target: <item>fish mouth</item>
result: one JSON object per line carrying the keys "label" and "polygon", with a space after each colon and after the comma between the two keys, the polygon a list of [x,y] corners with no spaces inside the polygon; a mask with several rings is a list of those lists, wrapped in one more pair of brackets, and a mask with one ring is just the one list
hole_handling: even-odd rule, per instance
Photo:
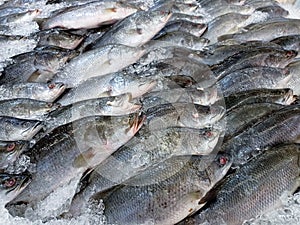
{"label": "fish mouth", "polygon": [[6,192],[6,194],[13,192],[13,191],[20,192],[28,186],[32,179],[31,175],[29,173],[25,175],[19,175],[19,177],[23,177],[20,183],[11,189]]}
{"label": "fish mouth", "polygon": [[134,130],[133,131],[135,134],[141,127],[144,123],[145,119],[146,121],[146,116],[144,115],[141,116],[137,114],[130,125],[130,130]]}
{"label": "fish mouth", "polygon": [[22,135],[26,138],[32,138],[37,132],[43,128],[43,126],[41,122],[39,122],[35,123],[32,127],[30,127],[22,132]]}

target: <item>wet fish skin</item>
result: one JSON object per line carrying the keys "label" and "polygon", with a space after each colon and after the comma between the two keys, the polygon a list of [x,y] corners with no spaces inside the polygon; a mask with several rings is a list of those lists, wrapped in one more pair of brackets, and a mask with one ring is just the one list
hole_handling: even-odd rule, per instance
{"label": "wet fish skin", "polygon": [[54,77],[52,81],[55,82],[61,82],[67,85],[67,87],[75,87],[79,85],[79,83],[84,81],[92,77],[100,76],[111,73],[116,72],[137,61],[146,51],[140,48],[135,48],[123,45],[107,45],[102,47],[86,52],[74,58],[63,68],[61,72],[57,73]]}
{"label": "wet fish skin", "polygon": [[106,97],[95,99],[91,99],[78,102],[68,105],[64,106],[57,110],[49,113],[45,121],[47,128],[51,128],[60,126],[82,118],[92,116],[120,116],[128,114],[133,113],[140,109],[141,105],[129,102],[132,100],[132,96],[129,92],[118,96],[110,97]]}
{"label": "wet fish skin", "polygon": [[210,40],[210,44],[213,44],[217,42],[217,39],[220,34],[235,33],[238,29],[249,17],[249,15],[245,15],[237,13],[228,13],[215,18],[207,24],[208,28],[207,29],[202,36],[202,37],[206,38]]}
{"label": "wet fish skin", "polygon": [[[105,214],[109,223],[136,224],[143,224],[151,221],[156,224],[173,224],[179,221],[198,209],[203,205],[198,203],[201,198],[225,175],[231,164],[230,158],[226,155],[218,155],[214,161],[207,165],[207,168],[203,168],[203,157],[192,156],[183,168],[173,175],[163,181],[158,177],[154,177],[153,182],[149,185],[132,185],[133,180],[123,185],[118,186],[109,193],[105,194],[97,193],[90,199],[95,200],[103,199],[105,207]],[[226,159],[223,165],[219,163],[221,158]],[[171,167],[169,171],[176,169]]]}
{"label": "wet fish skin", "polygon": [[8,6],[6,7],[1,7],[0,10],[0,17],[8,16],[9,15],[19,13],[26,11],[26,8],[22,7],[16,7]]}
{"label": "wet fish skin", "polygon": [[131,93],[133,99],[141,96],[151,90],[156,86],[157,82],[155,79],[147,78],[139,78],[133,74],[128,74],[121,72],[117,72],[109,74],[103,76],[93,77],[80,84],[75,89],[71,89],[71,91],[61,98],[58,102],[62,105],[66,105],[85,100],[99,98],[104,97],[115,96],[126,93]]}
{"label": "wet fish skin", "polygon": [[74,57],[78,55],[78,52],[54,47],[43,47],[41,48],[37,48],[33,51],[25,53],[12,57],[14,63],[9,65],[5,67],[1,81],[7,83],[32,82],[45,82],[49,81],[60,68],[69,60]]}
{"label": "wet fish skin", "polygon": [[170,18],[172,14],[170,11],[170,2],[164,7],[154,10],[143,11],[139,11],[135,13],[116,24],[110,29],[106,32],[90,46],[86,48],[95,49],[108,44],[120,44],[133,47],[137,47],[141,46],[150,40],[163,28]]}
{"label": "wet fish skin", "polygon": [[41,12],[40,10],[36,9],[34,10],[29,10],[25,12],[14,14],[9,15],[1,17],[0,18],[0,24],[4,24],[15,23],[20,23],[28,21],[31,21],[38,16]]}
{"label": "wet fish skin", "polygon": [[41,26],[43,30],[58,27],[70,29],[80,29],[84,28],[86,29],[95,28],[103,24],[110,24],[115,22],[137,11],[138,9],[128,4],[115,2],[111,1],[105,2],[91,2],[84,4],[76,6],[72,6],[54,15],[46,20]]}
{"label": "wet fish skin", "polygon": [[288,88],[284,88],[286,89],[254,89],[241,92],[238,92],[230,95],[224,98],[226,107],[226,109],[228,112],[233,109],[241,106],[246,104],[263,103],[273,103],[285,105],[289,105],[296,101],[297,97],[293,94],[293,90]]}
{"label": "wet fish skin", "polygon": [[2,116],[1,118],[0,116],[0,123],[2,128],[0,132],[0,140],[7,141],[29,140],[40,130],[41,130],[42,126],[40,121],[19,119],[11,117]]}
{"label": "wet fish skin", "polygon": [[271,42],[279,45],[283,47],[284,49],[289,50],[294,50],[299,52],[300,50],[300,34],[297,35],[283,36],[273,39]]}
{"label": "wet fish skin", "polygon": [[156,40],[169,43],[175,45],[176,45],[194,50],[204,50],[202,49],[210,43],[210,42],[208,39],[200,37],[195,36],[186,32],[174,31],[175,32],[170,32],[163,36],[157,39]]}
{"label": "wet fish skin", "polygon": [[218,64],[211,66],[212,71],[214,72],[218,80],[224,77],[228,74],[236,70],[256,66],[264,66],[284,68],[288,64],[297,56],[297,52],[292,50],[286,50],[278,49],[270,47],[261,48],[250,50],[245,52],[243,51],[235,54],[225,59],[225,60]]}
{"label": "wet fish skin", "polygon": [[191,34],[197,37],[200,37],[204,32],[207,28],[207,25],[202,23],[203,24],[195,23],[191,22],[182,20],[183,21],[174,21],[167,23],[165,27],[153,37],[156,39],[167,34],[171,32],[178,32],[178,31],[182,32],[186,32]]}
{"label": "wet fish skin", "polygon": [[12,99],[10,100],[6,100],[0,101],[0,116],[7,116],[22,119],[40,120],[43,121],[47,115],[47,114],[56,110],[60,107],[60,104],[56,103],[49,103],[47,102],[30,99]]}
{"label": "wet fish skin", "polygon": [[244,165],[226,180],[216,197],[216,201],[210,205],[208,209],[194,215],[188,219],[184,220],[182,224],[187,224],[191,225],[197,224],[208,223],[212,225],[226,224],[231,225],[238,225],[243,223],[243,221],[247,220],[278,207],[281,203],[281,198],[285,197],[293,193],[299,185],[299,145],[295,144],[289,144],[274,147],[256,159]]}
{"label": "wet fish skin", "polygon": [[260,118],[260,120],[236,136],[230,139],[222,146],[222,150],[226,152],[230,152],[235,159],[233,164],[237,165],[245,164],[251,158],[261,152],[265,148],[269,146],[273,146],[277,144],[284,143],[288,143],[296,141],[299,137],[299,118],[299,105],[295,105],[287,106],[284,108],[264,117]]}
{"label": "wet fish skin", "polygon": [[183,20],[191,22],[196,23],[202,24],[207,22],[205,18],[203,16],[199,15],[198,16],[192,15],[181,13],[173,13],[169,21],[183,21]]}
{"label": "wet fish skin", "polygon": [[253,89],[270,88],[276,88],[283,80],[287,80],[286,83],[291,77],[289,74],[289,70],[285,69],[270,67],[266,67],[251,67],[243,69],[237,70],[233,72],[226,75],[217,82],[222,91],[224,96],[227,96],[234,93]]}
{"label": "wet fish skin", "polygon": [[65,91],[66,88],[64,84],[60,83],[32,83],[28,82],[28,83],[3,84],[0,85],[0,100],[6,100],[24,98],[34,99],[36,100],[48,102],[52,102]]}
{"label": "wet fish skin", "polygon": [[299,34],[300,30],[300,20],[294,19],[286,19],[281,21],[267,22],[263,23],[254,25],[251,27],[245,32],[227,35],[220,36],[217,41],[222,41],[230,39],[233,39],[237,41],[244,42],[253,40],[257,40],[270,41],[276,38],[283,36],[291,35],[295,35]]}
{"label": "wet fish skin", "polygon": [[[300,60],[298,60],[291,63],[286,67],[290,72],[291,78],[286,84],[281,84],[284,86],[293,89],[293,90],[296,95],[300,95],[300,81],[299,76]],[[281,87],[283,86],[278,86]]]}
{"label": "wet fish skin", "polygon": [[166,104],[158,105],[154,107],[148,109],[145,113],[147,117],[147,121],[146,121],[145,125],[149,127],[149,129],[154,130],[175,126],[194,128],[202,128],[207,126],[212,125],[217,122],[224,116],[225,110],[223,106],[217,106],[219,105],[209,107],[209,106],[196,105],[189,103],[175,103],[171,104]]}
{"label": "wet fish skin", "polygon": [[31,180],[31,176],[27,173],[19,174],[13,174],[1,173],[0,176],[0,188],[1,204],[3,207],[9,202],[15,198],[19,193],[21,193],[24,188],[29,184]]}
{"label": "wet fish skin", "polygon": [[284,108],[285,106],[280,104],[272,103],[254,103],[250,104],[242,105],[231,110],[226,112],[226,118],[225,116],[227,122],[226,127],[225,136],[223,140],[225,142],[229,139],[230,139],[247,129],[247,127],[251,126],[251,124],[253,124],[258,121],[263,117]]}
{"label": "wet fish skin", "polygon": [[48,30],[40,31],[32,36],[38,41],[37,46],[37,47],[48,46],[54,46],[66,49],[68,49],[72,50],[76,48],[82,42],[84,38],[83,36],[68,32],[63,30],[55,29],[50,29],[52,30]]}
{"label": "wet fish skin", "polygon": [[192,103],[200,105],[211,105],[217,101],[219,96],[218,95],[218,91],[216,87],[212,87],[202,90],[198,90],[195,88],[178,88],[167,90],[161,91],[151,92],[147,94],[142,97],[142,102],[143,106],[142,107],[144,111],[150,108],[160,104],[172,103],[179,102]]}
{"label": "wet fish skin", "polygon": [[0,169],[5,169],[6,167],[14,162],[22,152],[23,152],[29,147],[29,143],[25,141],[0,141]]}
{"label": "wet fish skin", "polygon": [[94,167],[134,136],[134,135],[140,128],[145,118],[134,113],[129,115],[120,117],[88,117],[63,126],[58,127],[41,139],[30,149],[24,154],[30,157],[30,162],[36,164],[36,172],[32,174],[32,182],[6,207],[13,213],[14,207],[18,207],[19,203],[22,203],[24,211],[20,210],[18,216],[24,216],[25,209],[29,207],[34,208],[51,193],[61,186],[67,183],[72,179],[76,177],[81,177],[85,170]]}
{"label": "wet fish skin", "polygon": [[96,168],[91,174],[88,183],[87,187],[75,196],[72,202],[69,213],[73,216],[77,216],[81,214],[87,203],[87,200],[95,191],[102,192],[131,178],[145,172],[150,168],[169,159],[170,157],[175,156],[190,154],[198,155],[207,154],[213,150],[219,138],[220,133],[218,130],[208,128],[199,130],[186,128],[169,128],[153,133],[142,128],[139,133],[125,145],[121,147],[114,153],[99,165]]}
{"label": "wet fish skin", "polygon": [[271,6],[266,6],[258,8],[257,7],[255,11],[257,11],[268,14],[268,18],[285,17],[287,17],[289,14],[289,12],[283,8],[278,5],[269,5]]}

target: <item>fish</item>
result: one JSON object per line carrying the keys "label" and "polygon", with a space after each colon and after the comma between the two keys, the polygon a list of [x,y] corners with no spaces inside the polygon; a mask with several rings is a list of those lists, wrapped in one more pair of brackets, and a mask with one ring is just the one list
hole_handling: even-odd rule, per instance
{"label": "fish", "polygon": [[[107,193],[97,193],[92,196],[90,200],[98,202],[101,198],[105,207],[104,212],[109,223],[135,224],[144,224],[148,223],[161,224],[175,224],[190,214],[202,207],[204,205],[199,203],[201,199],[226,173],[230,167],[231,163],[230,156],[220,154],[216,156],[214,160],[203,168],[203,161],[207,158],[199,156],[189,156],[183,157],[183,165],[180,169],[169,166],[168,170],[172,175],[163,180],[159,176],[154,176],[150,185],[134,185],[134,180],[128,181],[125,185],[120,185]],[[174,170],[178,171],[173,176]],[[191,159],[186,161],[186,157]],[[178,160],[177,158],[172,160]],[[166,171],[161,172],[166,173]]]}
{"label": "fish", "polygon": [[111,73],[116,72],[137,61],[146,51],[140,48],[135,48],[123,45],[107,45],[102,47],[86,52],[72,59],[61,71],[56,74],[52,80],[52,82],[61,82],[65,84],[68,88],[76,87],[82,82],[92,77],[101,76]]}
{"label": "fish", "polygon": [[294,50],[298,52],[300,51],[300,34],[296,35],[284,36],[282,36],[274,39],[269,42],[271,42],[276,44],[282,46],[283,49],[288,50]]}
{"label": "fish", "polygon": [[287,82],[291,79],[291,75],[289,74],[289,70],[285,68],[284,69],[271,67],[266,67],[250,67],[238,70],[235,71],[226,75],[217,82],[222,91],[224,96],[227,96],[234,93],[253,89],[270,88],[270,89],[275,88],[283,81]]}
{"label": "fish", "polygon": [[230,139],[225,143],[223,145],[221,149],[222,151],[229,152],[234,158],[234,165],[236,166],[244,164],[267,147],[277,145],[275,144],[287,143],[297,141],[300,135],[299,130],[300,123],[298,122],[300,118],[299,115],[299,105],[295,105],[287,106],[281,109],[263,117],[257,122],[250,126],[239,134]]}
{"label": "fish", "polygon": [[13,200],[17,195],[23,191],[30,182],[31,181],[31,177],[28,173],[18,174],[13,174],[1,173],[0,176],[0,189],[1,203],[2,207],[3,207],[9,202]]}
{"label": "fish", "polygon": [[181,102],[198,104],[199,105],[206,105],[206,106],[214,104],[219,98],[221,96],[219,96],[217,87],[212,87],[202,90],[198,90],[195,88],[178,88],[167,90],[166,90],[151,92],[143,96],[141,102],[142,100],[142,108],[145,112],[148,109],[157,105],[171,103]]}
{"label": "fish", "polygon": [[150,130],[155,130],[175,126],[194,128],[203,128],[214,124],[220,120],[224,116],[225,112],[225,108],[220,105],[208,106],[196,105],[189,103],[169,103],[165,104],[158,105],[148,109],[145,113],[147,119],[144,126],[148,126]]}
{"label": "fish", "polygon": [[183,20],[179,21],[172,21],[166,24],[167,25],[154,36],[154,39],[156,39],[169,33],[174,32],[186,32],[193,35],[197,37],[199,37],[204,33],[207,28],[207,25],[203,23],[199,24],[200,23],[195,23]]}
{"label": "fish", "polygon": [[13,14],[21,13],[26,11],[26,8],[24,7],[18,7],[8,6],[6,7],[1,7],[0,10],[0,18],[6,16]]}
{"label": "fish", "polygon": [[[73,199],[74,205],[70,207],[77,207],[71,210],[73,216],[77,216],[84,211],[78,211],[78,205],[76,202],[85,196],[91,196],[95,189],[99,192],[105,191],[115,186],[124,182],[133,177],[138,176],[146,171],[150,168],[157,165],[174,156],[197,155],[209,155],[214,149],[218,143],[221,133],[219,130],[212,128],[196,129],[173,127],[153,132],[146,130],[142,128],[136,136],[97,166],[90,176],[87,187]],[[80,206],[79,208],[84,209],[86,206]]]}
{"label": "fish", "polygon": [[179,21],[186,21],[195,23],[202,24],[207,22],[205,18],[203,16],[199,15],[195,16],[197,15],[191,15],[183,13],[173,13],[169,21],[171,22],[172,20],[172,22]]}
{"label": "fish", "polygon": [[62,30],[56,29],[53,29],[49,30],[44,30],[32,35],[37,41],[37,47],[48,46],[54,46],[66,49],[73,50],[79,46],[82,42],[84,40],[84,36],[75,34],[76,33],[72,33]]}
{"label": "fish", "polygon": [[238,28],[244,24],[249,17],[249,15],[245,15],[237,13],[228,13],[215,18],[211,21],[209,22],[207,26],[208,27],[207,29],[202,36],[202,37],[206,38],[210,40],[210,44],[214,44],[218,41],[217,39],[220,34],[235,33],[238,29]]}
{"label": "fish", "polygon": [[33,82],[47,82],[52,79],[52,78],[67,61],[79,54],[75,51],[68,50],[52,47],[42,47],[30,52],[28,52],[12,57],[13,63],[5,67],[0,81],[4,83],[10,83]]}
{"label": "fish", "polygon": [[290,71],[291,79],[285,83],[281,83],[277,86],[280,88],[281,87],[285,87],[293,89],[293,90],[296,95],[300,95],[300,90],[299,86],[300,82],[299,76],[300,60],[296,60],[296,61],[290,63],[286,68]]}
{"label": "fish", "polygon": [[5,116],[1,116],[0,119],[0,123],[2,128],[0,132],[0,140],[7,141],[8,141],[29,140],[42,129],[42,125],[40,121],[35,120],[31,120],[19,119],[11,117]]}
{"label": "fish", "polygon": [[285,106],[280,104],[272,103],[253,103],[251,104],[245,104],[235,108],[229,111],[227,111],[225,118],[228,123],[226,123],[226,125],[225,136],[223,140],[224,142],[247,129],[247,127],[251,126],[251,124],[253,124],[258,121],[263,117],[284,108]]}
{"label": "fish", "polygon": [[88,2],[88,3],[76,6],[71,6],[58,12],[42,22],[41,26],[42,30],[49,29],[57,27],[69,29],[87,29],[99,27],[100,25],[113,23],[130,15],[136,12],[137,8],[131,5],[121,2],[107,1],[105,2]]}
{"label": "fish", "polygon": [[19,210],[19,216],[24,216],[24,213],[27,208],[36,208],[40,202],[44,199],[51,193],[61,186],[67,183],[72,179],[76,177],[81,177],[85,170],[94,167],[134,136],[134,135],[141,127],[144,120],[144,116],[138,116],[136,113],[119,117],[90,117],[75,121],[71,123],[58,127],[36,142],[36,144],[26,152],[23,153],[30,158],[30,162],[36,165],[35,173],[32,174],[32,181],[7,207],[12,213],[15,205],[17,207],[21,204],[24,211]]}
{"label": "fish", "polygon": [[47,129],[60,126],[82,118],[92,116],[120,116],[133,113],[138,111],[141,107],[141,105],[129,102],[132,100],[132,96],[129,92],[121,95],[112,97],[104,97],[102,98],[85,100],[61,107],[58,109],[47,114],[44,122]]}
{"label": "fish", "polygon": [[262,23],[258,23],[249,27],[245,27],[243,28],[244,32],[232,34],[225,35],[218,37],[218,41],[222,41],[226,40],[231,39],[241,42],[243,42],[255,40],[270,41],[276,38],[283,36],[291,35],[295,35],[299,34],[300,30],[300,20],[296,19],[283,19],[285,20],[273,21],[267,21]]}
{"label": "fish", "polygon": [[21,119],[25,119],[38,120],[42,121],[46,118],[47,114],[56,110],[60,107],[60,104],[56,103],[50,103],[31,99],[27,99],[23,98],[25,99],[18,99],[4,100],[0,101],[0,116],[4,116],[13,117]]}
{"label": "fish", "polygon": [[33,10],[30,10],[23,12],[9,15],[0,17],[0,24],[4,24],[15,23],[23,23],[28,21],[32,21],[34,19],[39,15],[41,14],[41,11],[37,9]]}
{"label": "fish", "polygon": [[198,224],[203,224],[218,225],[222,224],[233,225],[240,225],[245,221],[277,208],[282,205],[282,199],[292,194],[299,185],[299,145],[295,144],[287,144],[274,147],[257,158],[244,165],[234,173],[229,176],[222,185],[213,203],[209,205],[206,210],[198,212],[191,217],[184,220],[181,224],[191,225]]}
{"label": "fish", "polygon": [[153,89],[157,83],[156,79],[138,77],[134,74],[119,72],[109,74],[90,78],[80,84],[75,88],[72,89],[67,93],[60,99],[57,101],[62,105],[68,105],[73,103],[90,99],[94,99],[103,97],[116,96],[127,93],[130,93],[133,99],[139,97]]}
{"label": "fish", "polygon": [[162,7],[155,10],[139,11],[126,18],[115,25],[110,29],[106,32],[90,46],[87,46],[88,49],[94,49],[110,44],[120,44],[133,47],[139,47],[141,46],[150,40],[163,28],[170,18],[172,14],[170,11],[170,2]]}
{"label": "fish", "polygon": [[287,17],[289,14],[289,12],[283,8],[278,5],[274,4],[275,5],[272,5],[256,8],[255,12],[261,12],[268,15],[268,19],[270,18],[283,17]]}
{"label": "fish", "polygon": [[270,47],[265,47],[267,48],[262,48],[254,49],[244,52],[244,51],[237,53],[225,59],[225,60],[218,64],[211,66],[211,69],[215,74],[218,80],[219,80],[226,76],[226,75],[239,69],[243,69],[249,67],[260,66],[264,66],[284,68],[287,65],[297,56],[297,52],[293,50],[286,50],[278,49]]}
{"label": "fish", "polygon": [[27,82],[25,83],[17,83],[9,84],[11,83],[5,84],[1,84],[0,87],[0,101],[7,100],[25,98],[48,102],[50,103],[54,101],[64,92],[66,88],[64,84],[60,83],[35,83]]}
{"label": "fish", "polygon": [[272,103],[284,105],[289,105],[293,103],[297,100],[297,96],[295,96],[293,90],[288,88],[283,88],[285,89],[253,89],[241,92],[238,92],[230,95],[224,98],[227,112],[230,112],[232,109],[237,108],[243,105],[251,104],[256,103]]}
{"label": "fish", "polygon": [[0,169],[4,169],[6,168],[16,160],[22,152],[26,151],[29,147],[29,143],[26,141],[0,141]]}
{"label": "fish", "polygon": [[155,40],[164,42],[166,42],[170,44],[170,45],[174,45],[187,48],[193,50],[203,50],[210,42],[211,41],[207,39],[202,37],[198,37],[193,35],[186,32],[176,31],[172,32],[170,32],[163,36]]}

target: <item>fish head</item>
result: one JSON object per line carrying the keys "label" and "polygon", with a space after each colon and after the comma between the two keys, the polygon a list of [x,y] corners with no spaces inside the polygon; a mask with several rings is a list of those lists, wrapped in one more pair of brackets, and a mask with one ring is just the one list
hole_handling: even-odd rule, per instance
{"label": "fish head", "polygon": [[210,150],[208,151],[211,152],[217,144],[222,133],[219,129],[211,128],[205,128],[198,131],[202,134],[201,135],[205,141],[203,142],[202,142],[205,146],[202,147]]}
{"label": "fish head", "polygon": [[22,137],[22,140],[28,140],[32,138],[42,127],[41,123],[40,121],[32,120],[23,120],[10,117],[6,118],[4,118],[4,121],[5,125],[4,126],[6,130],[8,136],[15,137]]}
{"label": "fish head", "polygon": [[139,79],[135,79],[130,86],[131,86],[130,89],[129,89],[132,95],[132,98],[136,98],[141,96],[149,92],[153,89],[154,89],[157,84],[157,81],[155,80],[150,80],[147,78],[143,78]]}
{"label": "fish head", "polygon": [[298,54],[297,51],[291,50],[286,50],[283,52],[279,51],[269,55],[266,60],[268,65],[273,66],[280,67],[282,68],[288,65],[297,55]]}
{"label": "fish head", "polygon": [[210,124],[212,124],[219,121],[224,116],[226,112],[226,110],[224,106],[218,105],[214,105],[210,107]]}
{"label": "fish head", "polygon": [[111,112],[115,115],[122,115],[135,112],[141,108],[141,105],[137,104],[131,102],[132,98],[132,94],[130,93],[127,93],[114,97],[114,100],[110,101],[109,100],[106,104],[111,108]]}
{"label": "fish head", "polygon": [[41,87],[35,90],[36,97],[37,97],[40,99],[49,99],[49,102],[52,102],[58,97],[65,91],[66,87],[64,84],[60,83],[50,83],[45,86],[39,86]]}
{"label": "fish head", "polygon": [[29,173],[17,174],[13,174],[1,173],[0,176],[0,189],[1,203],[5,205],[7,203],[13,200],[17,195],[23,191],[25,187],[29,184],[31,180],[31,176]]}
{"label": "fish head", "polygon": [[19,156],[19,155],[27,149],[29,145],[28,146],[28,142],[24,141],[1,141],[0,144],[0,169],[5,168],[10,164],[14,162]]}
{"label": "fish head", "polygon": [[212,162],[212,163],[209,164],[205,170],[206,170],[207,180],[208,178],[211,184],[209,185],[213,185],[223,178],[226,174],[230,168],[233,162],[233,159],[229,154],[220,152],[216,154],[216,155]]}

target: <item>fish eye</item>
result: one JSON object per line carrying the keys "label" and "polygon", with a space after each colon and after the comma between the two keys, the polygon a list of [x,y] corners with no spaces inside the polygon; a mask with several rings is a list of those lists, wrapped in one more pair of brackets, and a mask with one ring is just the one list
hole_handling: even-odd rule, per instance
{"label": "fish eye", "polygon": [[13,187],[16,183],[16,179],[15,178],[11,178],[4,181],[4,186],[8,188],[9,188]]}
{"label": "fish eye", "polygon": [[229,159],[225,156],[221,156],[219,159],[220,166],[221,165],[223,166],[227,164],[228,160]]}
{"label": "fish eye", "polygon": [[51,89],[55,88],[56,85],[54,83],[50,83],[48,86],[49,89]]}
{"label": "fish eye", "polygon": [[5,150],[10,151],[11,151],[15,149],[16,145],[15,143],[11,143],[7,145],[7,149]]}
{"label": "fish eye", "polygon": [[47,107],[51,108],[52,106],[53,108],[53,103],[47,103]]}
{"label": "fish eye", "polygon": [[206,137],[209,138],[213,136],[213,132],[211,131],[206,131],[205,134]]}
{"label": "fish eye", "polygon": [[30,127],[31,123],[28,121],[24,122],[23,121],[22,126],[23,128],[27,128]]}

